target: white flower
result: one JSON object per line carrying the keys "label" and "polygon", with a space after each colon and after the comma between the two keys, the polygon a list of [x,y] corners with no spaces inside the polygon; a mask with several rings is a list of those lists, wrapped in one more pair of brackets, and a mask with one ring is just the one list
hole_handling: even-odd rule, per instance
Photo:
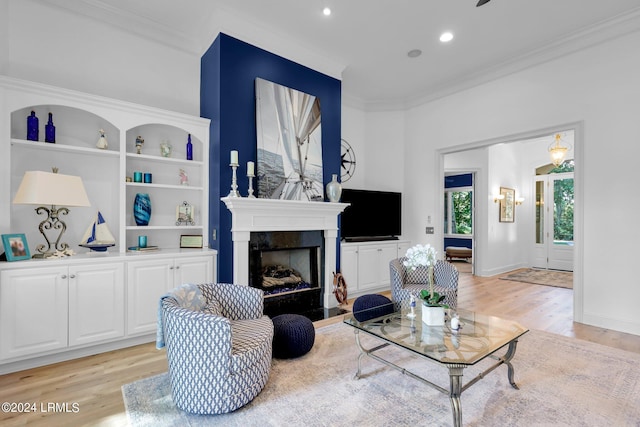
{"label": "white flower", "polygon": [[411,271],[415,270],[419,267],[428,267],[435,266],[437,251],[430,244],[424,245],[419,244],[408,249],[405,256],[407,259],[403,262],[404,266],[409,268]]}

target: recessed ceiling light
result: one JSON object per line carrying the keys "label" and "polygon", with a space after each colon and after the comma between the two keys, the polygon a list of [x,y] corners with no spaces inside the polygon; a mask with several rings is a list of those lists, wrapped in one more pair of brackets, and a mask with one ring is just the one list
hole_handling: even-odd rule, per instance
{"label": "recessed ceiling light", "polygon": [[413,58],[415,58],[421,55],[422,53],[423,52],[419,49],[412,49],[407,53],[408,57]]}
{"label": "recessed ceiling light", "polygon": [[327,16],[331,15],[331,9],[328,7],[324,7],[323,12],[324,15]]}
{"label": "recessed ceiling light", "polygon": [[453,35],[451,32],[446,32],[442,33],[439,39],[440,41],[444,43],[448,42],[452,40],[454,36]]}

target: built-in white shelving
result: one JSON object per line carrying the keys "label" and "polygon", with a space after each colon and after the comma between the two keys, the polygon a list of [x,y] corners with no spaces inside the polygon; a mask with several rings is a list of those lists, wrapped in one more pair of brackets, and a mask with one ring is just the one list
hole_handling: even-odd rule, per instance
{"label": "built-in white shelving", "polygon": [[[91,207],[69,207],[69,214],[63,218],[67,228],[62,238],[77,254],[64,258],[0,262],[0,374],[150,341],[156,336],[158,298],[174,287],[184,283],[201,283],[217,280],[216,251],[208,249],[209,120],[131,103],[0,76],[0,230],[0,234],[25,234],[31,254],[44,240],[37,227],[44,218],[35,211],[36,206],[12,204],[13,199],[26,171],[51,171],[54,166],[62,174],[79,176],[83,181]],[[107,252],[92,252],[78,245],[97,211],[101,212],[116,240],[116,245]],[[149,193],[152,208],[149,226],[137,226],[132,213],[136,193]],[[195,225],[176,225],[176,211],[185,201],[193,206]],[[27,118],[33,110],[39,120],[39,141],[27,140]],[[203,248],[180,248],[180,235],[203,235]],[[56,129],[56,143],[44,143],[45,127],[50,112]],[[129,251],[128,247],[137,246],[139,235],[147,235],[148,246],[158,246],[154,251]],[[152,174],[152,183],[130,182],[135,172]],[[189,134],[193,145],[193,160],[186,160],[186,144]],[[101,129],[105,132],[108,143],[106,150],[97,147]],[[162,157],[160,143],[170,143],[173,148],[169,157]],[[138,137],[145,139],[141,154],[137,154],[135,144]],[[188,178],[188,185],[182,185],[184,173]],[[56,233],[48,238],[55,241]]]}

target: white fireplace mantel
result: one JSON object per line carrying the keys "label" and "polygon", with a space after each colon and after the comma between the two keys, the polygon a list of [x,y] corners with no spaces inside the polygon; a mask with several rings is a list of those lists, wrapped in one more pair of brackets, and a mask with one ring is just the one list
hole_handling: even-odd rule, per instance
{"label": "white fireplace mantel", "polygon": [[336,270],[337,248],[338,215],[350,204],[346,203],[312,202],[289,200],[233,197],[225,197],[221,199],[232,213],[233,267],[233,278],[235,283],[249,283],[249,241],[251,232],[322,230],[324,237],[324,257],[325,261],[324,270],[324,307],[328,308],[337,306],[335,299],[330,298],[333,282],[333,274]]}

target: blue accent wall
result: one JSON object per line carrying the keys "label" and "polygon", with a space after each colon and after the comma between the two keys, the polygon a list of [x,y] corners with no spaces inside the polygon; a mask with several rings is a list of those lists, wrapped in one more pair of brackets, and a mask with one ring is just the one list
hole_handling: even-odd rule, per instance
{"label": "blue accent wall", "polygon": [[444,247],[445,249],[450,246],[459,247],[464,247],[472,249],[472,239],[470,238],[450,238],[446,237],[445,239],[444,237]]}
{"label": "blue accent wall", "polygon": [[469,187],[473,185],[473,174],[469,173],[470,174],[453,175],[445,177],[445,188],[465,187]]}
{"label": "blue accent wall", "polygon": [[330,181],[333,173],[340,175],[341,103],[341,81],[222,33],[221,32],[201,59],[201,116],[211,119],[210,138],[210,231],[217,234],[217,240],[210,239],[211,247],[218,250],[218,282],[229,282],[233,281],[232,260],[231,214],[220,199],[229,193],[232,173],[229,165],[230,150],[239,150],[238,183],[240,194],[247,197],[246,161],[257,161],[257,144],[255,102],[255,79],[260,78],[319,97],[322,117],[322,141],[324,186]]}

